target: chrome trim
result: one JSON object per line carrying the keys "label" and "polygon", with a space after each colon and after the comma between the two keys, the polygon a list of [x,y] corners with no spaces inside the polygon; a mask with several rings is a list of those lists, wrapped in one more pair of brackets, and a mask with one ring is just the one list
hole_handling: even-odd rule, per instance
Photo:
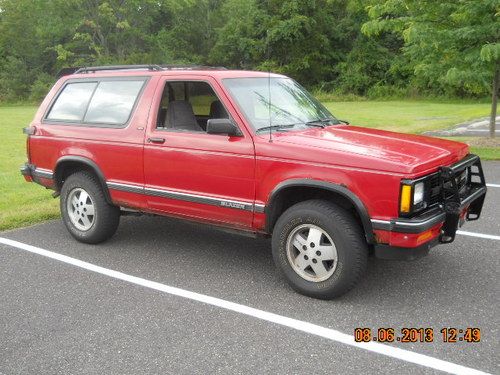
{"label": "chrome trim", "polygon": [[140,186],[111,182],[107,182],[107,186],[111,189],[147,195],[192,202],[211,205],[228,208],[237,209],[248,211],[255,211],[255,207],[253,203],[247,202],[223,199],[201,195],[180,192],[162,189],[144,187],[138,187]]}
{"label": "chrome trim", "polygon": [[262,204],[254,204],[254,212],[257,213],[263,213],[265,212],[265,208],[266,206]]}
{"label": "chrome trim", "polygon": [[128,192],[136,193],[140,194],[144,194],[144,187],[137,186],[133,185],[119,183],[111,182],[106,182],[107,186],[112,189],[117,190]]}
{"label": "chrome trim", "polygon": [[441,221],[444,221],[445,217],[446,216],[444,212],[441,213],[428,219],[423,221],[414,222],[408,221],[409,222],[396,221],[392,222],[395,226],[406,227],[422,227],[427,225],[436,223],[436,224]]}
{"label": "chrome trim", "polygon": [[386,220],[372,219],[371,220],[372,228],[376,230],[386,230],[390,231],[392,227],[391,225],[391,221]]}
{"label": "chrome trim", "polygon": [[34,177],[38,177],[50,179],[53,179],[53,172],[50,170],[39,168],[35,168],[32,172],[32,173]]}
{"label": "chrome trim", "polygon": [[157,196],[172,199],[174,199],[196,203],[206,204],[229,208],[253,211],[253,204],[251,203],[223,199],[205,196],[179,192],[167,190],[151,188],[145,188],[145,193],[148,195]]}
{"label": "chrome trim", "polygon": [[372,224],[390,224],[391,222],[387,220],[373,219],[371,219]]}
{"label": "chrome trim", "polygon": [[446,218],[446,214],[442,210],[438,211],[427,219],[420,219],[416,218],[404,220],[400,219],[394,219],[390,221],[386,220],[375,219],[371,219],[373,229],[380,230],[384,230],[396,232],[407,233],[420,233],[431,228],[435,225],[439,223],[444,222]]}

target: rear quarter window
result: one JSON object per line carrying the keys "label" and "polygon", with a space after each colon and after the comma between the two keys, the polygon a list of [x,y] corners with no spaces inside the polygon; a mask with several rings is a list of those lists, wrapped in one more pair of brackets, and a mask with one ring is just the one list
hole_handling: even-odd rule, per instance
{"label": "rear quarter window", "polygon": [[78,82],[67,84],[57,98],[46,118],[50,120],[67,121],[82,121],[93,93],[98,83],[96,82]]}
{"label": "rear quarter window", "polygon": [[86,125],[120,127],[126,124],[130,117],[138,97],[145,83],[144,77],[136,80],[128,79],[119,80],[115,79],[101,79],[94,82],[71,82],[65,85],[53,104],[46,117],[46,120],[60,122],[67,122]]}
{"label": "rear quarter window", "polygon": [[103,123],[121,125],[125,124],[130,116],[132,110],[138,95],[145,81],[112,81],[104,82],[100,82],[93,96],[83,122],[94,123]]}

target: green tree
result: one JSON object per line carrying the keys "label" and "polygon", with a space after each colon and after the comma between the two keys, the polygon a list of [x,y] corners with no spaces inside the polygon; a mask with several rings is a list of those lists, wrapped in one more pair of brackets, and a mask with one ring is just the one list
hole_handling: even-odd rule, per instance
{"label": "green tree", "polygon": [[310,85],[314,85],[326,81],[335,81],[338,77],[337,64],[343,60],[351,48],[353,39],[352,26],[347,8],[348,2],[341,0],[288,0],[282,1],[271,0],[262,2],[262,7],[270,18],[267,25],[268,35],[267,39],[270,52],[270,61],[263,67],[270,67],[274,70],[288,74]]}
{"label": "green tree", "polygon": [[347,12],[343,22],[343,29],[348,35],[348,40],[352,41],[344,58],[337,66],[339,78],[336,83],[340,91],[360,95],[366,95],[376,91],[393,91],[397,89],[404,90],[410,81],[413,73],[406,57],[402,55],[401,50],[403,43],[402,37],[394,33],[383,32],[376,36],[368,37],[360,32],[361,26],[369,20],[366,10],[367,0],[350,0],[347,5]]}
{"label": "green tree", "polygon": [[210,53],[216,41],[216,28],[222,26],[223,18],[220,11],[223,2],[220,0],[173,0],[165,2],[160,18],[158,18],[156,24],[158,29],[155,36],[155,40],[158,51],[163,51],[160,55],[162,62],[167,63],[184,63],[205,64],[208,62]]}
{"label": "green tree", "polygon": [[403,36],[405,43],[404,52],[415,64],[414,71],[416,78],[420,80],[420,85],[436,89],[444,89],[456,94],[469,95],[483,95],[491,89],[492,95],[492,110],[489,135],[494,136],[496,109],[498,89],[500,54],[500,29],[499,25],[500,7],[498,0],[382,0],[377,4],[369,7],[368,13],[371,19],[361,27],[364,34],[372,36],[385,32],[394,32]]}
{"label": "green tree", "polygon": [[[217,39],[210,55],[210,61],[234,67],[270,70],[287,74],[310,86],[326,81],[333,81],[338,78],[337,64],[343,60],[352,46],[352,22],[348,19],[347,2],[342,0],[251,0],[247,1],[235,0],[226,0],[221,13],[225,18],[223,25],[217,29]],[[359,33],[359,24],[356,32]]]}
{"label": "green tree", "polygon": [[[57,54],[58,60],[62,65],[77,65],[123,63],[146,63],[151,61],[152,40],[151,33],[155,31],[152,22],[161,8],[161,2],[150,0],[143,1],[135,0],[124,1],[120,0],[69,0],[59,7],[59,21],[68,25],[69,33],[66,37],[60,35],[63,43],[58,44],[53,47]],[[63,19],[69,11],[74,15],[68,19]]]}
{"label": "green tree", "polygon": [[214,45],[210,52],[209,63],[217,65],[246,69],[252,68],[266,56],[266,24],[269,18],[265,11],[260,7],[255,0],[242,1],[240,0],[227,0],[222,6],[221,10],[222,24],[215,31],[216,35]]}
{"label": "green tree", "polygon": [[56,59],[54,52],[50,50],[52,38],[48,35],[46,23],[44,23],[47,12],[45,1],[41,0],[26,0],[20,1],[0,0],[0,99],[15,100],[27,97],[30,93],[30,86],[44,70],[50,70]]}

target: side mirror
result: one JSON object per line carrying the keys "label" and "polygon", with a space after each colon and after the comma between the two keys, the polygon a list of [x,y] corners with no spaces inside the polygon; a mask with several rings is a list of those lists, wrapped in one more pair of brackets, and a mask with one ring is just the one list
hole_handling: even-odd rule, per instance
{"label": "side mirror", "polygon": [[237,126],[229,119],[225,118],[220,119],[209,119],[207,122],[207,127],[206,132],[209,134],[215,134],[233,136],[242,136]]}

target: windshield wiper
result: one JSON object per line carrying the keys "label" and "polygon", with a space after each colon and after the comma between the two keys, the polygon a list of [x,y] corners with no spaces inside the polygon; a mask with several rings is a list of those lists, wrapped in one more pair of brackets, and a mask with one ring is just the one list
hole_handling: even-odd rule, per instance
{"label": "windshield wiper", "polygon": [[330,123],[331,125],[335,125],[344,124],[348,125],[350,124],[349,121],[337,119],[338,118],[322,118],[324,119],[319,119],[310,121],[306,123],[306,125],[313,124],[322,124],[322,128],[323,127],[327,126],[324,124]]}
{"label": "windshield wiper", "polygon": [[[275,125],[263,127],[258,129],[257,132],[273,130],[279,130],[283,129],[292,128],[299,125],[313,126],[314,127],[324,128],[326,127],[328,123],[332,123],[337,119],[329,118],[321,118],[323,119],[318,119],[305,122],[300,122],[292,124],[280,125]],[[336,120],[344,123],[348,123],[340,120]]]}
{"label": "windshield wiper", "polygon": [[326,123],[330,123],[334,120],[331,118],[324,118],[320,119],[312,120],[304,123],[307,125],[319,127],[324,128],[326,127]]}
{"label": "windshield wiper", "polygon": [[290,128],[294,127],[298,124],[289,124],[283,125],[275,125],[258,128],[256,132],[260,132],[265,130],[267,131],[274,130],[278,130]]}

